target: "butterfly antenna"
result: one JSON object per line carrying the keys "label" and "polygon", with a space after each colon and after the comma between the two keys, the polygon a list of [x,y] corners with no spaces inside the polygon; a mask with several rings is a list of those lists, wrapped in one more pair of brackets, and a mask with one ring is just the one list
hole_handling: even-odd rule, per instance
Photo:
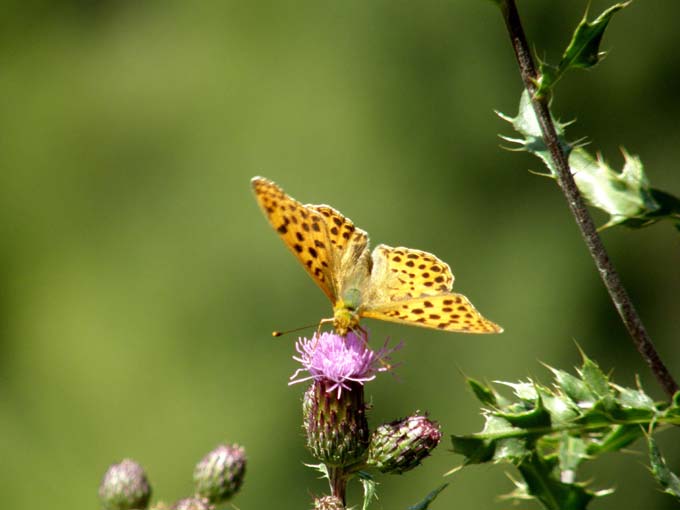
{"label": "butterfly antenna", "polygon": [[284,331],[273,331],[272,334],[273,337],[279,337],[289,333],[295,332],[314,327],[316,327],[316,324],[310,324],[312,325],[308,325],[293,329]]}

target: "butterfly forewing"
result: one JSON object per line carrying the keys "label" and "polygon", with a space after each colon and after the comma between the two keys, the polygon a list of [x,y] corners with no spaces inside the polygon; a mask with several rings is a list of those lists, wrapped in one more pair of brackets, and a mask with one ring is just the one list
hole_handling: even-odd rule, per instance
{"label": "butterfly forewing", "polygon": [[368,278],[369,270],[368,236],[363,230],[356,228],[352,222],[330,206],[324,205],[308,205],[308,207],[318,212],[323,218],[326,224],[329,241],[335,264],[333,276],[338,297],[344,298],[343,293],[350,287],[363,287]]}
{"label": "butterfly forewing", "polygon": [[286,245],[302,264],[307,271],[334,304],[337,297],[337,291],[334,276],[336,272],[334,254],[332,250],[325,217],[318,211],[302,204],[288,195],[272,181],[259,177],[252,178],[252,184],[257,200],[272,226],[277,232]]}
{"label": "butterfly forewing", "polygon": [[306,207],[319,213],[323,218],[327,228],[328,240],[335,250],[339,252],[344,251],[347,245],[353,237],[357,230],[352,221],[345,217],[332,207],[325,205],[314,205],[308,204]]}

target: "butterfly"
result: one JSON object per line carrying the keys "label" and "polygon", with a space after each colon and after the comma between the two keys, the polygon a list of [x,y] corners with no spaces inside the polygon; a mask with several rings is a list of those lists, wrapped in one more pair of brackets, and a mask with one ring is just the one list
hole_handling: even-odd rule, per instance
{"label": "butterfly", "polygon": [[269,222],[333,305],[333,318],[320,321],[332,323],[337,334],[344,336],[351,330],[359,329],[360,318],[370,318],[453,332],[480,333],[501,333],[502,328],[481,315],[465,296],[451,291],[454,278],[448,265],[428,252],[402,247],[391,247],[380,243],[371,253],[368,247],[368,234],[354,225],[352,221],[328,205],[304,205],[291,197],[272,181],[261,177],[254,177],[251,182],[257,200]]}

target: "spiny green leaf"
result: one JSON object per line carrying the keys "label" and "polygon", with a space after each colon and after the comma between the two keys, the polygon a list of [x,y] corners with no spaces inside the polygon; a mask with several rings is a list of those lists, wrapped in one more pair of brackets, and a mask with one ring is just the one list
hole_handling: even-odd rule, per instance
{"label": "spiny green leaf", "polygon": [[676,392],[676,393],[673,397],[672,401],[668,408],[664,409],[662,416],[675,424],[679,424],[677,420],[680,420],[680,401],[679,403],[680,392]]}
{"label": "spiny green leaf", "polygon": [[628,5],[631,1],[616,4],[605,11],[593,21],[589,22],[587,18],[587,11],[572,35],[572,39],[563,53],[559,65],[555,66],[545,62],[539,62],[539,78],[536,96],[540,98],[549,95],[555,85],[569,69],[586,69],[596,65],[604,57],[605,53],[600,51],[600,44],[606,28],[613,15]]}
{"label": "spiny green leaf", "polygon": [[653,421],[658,414],[657,409],[653,410],[642,408],[638,408],[622,407],[617,400],[614,406],[610,408],[610,413],[614,421],[621,423],[631,422],[632,423],[641,423]]}
{"label": "spiny green leaf", "polygon": [[463,436],[455,435],[451,436],[453,451],[465,456],[464,465],[489,462],[490,461],[507,461],[514,462],[528,453],[523,438],[526,434],[522,429],[514,427],[505,419],[492,415],[488,415],[482,432],[472,435]]}
{"label": "spiny green leaf", "polygon": [[518,468],[526,484],[529,494],[537,498],[547,510],[583,510],[596,494],[585,489],[582,485],[573,483],[564,483],[552,476],[553,466],[541,459],[538,455],[534,454],[519,465]]}
{"label": "spiny green leaf", "polygon": [[[465,455],[463,466],[474,463],[495,462],[508,462],[519,468],[523,482],[515,482],[516,490],[511,494],[511,498],[536,499],[548,510],[582,510],[593,498],[610,494],[610,490],[595,492],[588,490],[584,484],[577,482],[577,471],[583,462],[607,452],[620,451],[642,436],[645,428],[653,429],[656,424],[680,424],[680,391],[670,403],[653,401],[643,390],[638,380],[636,388],[623,387],[613,383],[593,359],[581,352],[583,360],[576,377],[562,370],[551,368],[555,382],[551,389],[531,379],[515,383],[496,381],[513,389],[513,399],[503,400],[500,394],[481,385],[485,389],[493,392],[496,399],[496,407],[483,410],[486,421],[482,432],[466,436],[452,436],[453,451]],[[664,472],[662,466],[657,469],[669,487],[679,481],[674,475]],[[485,392],[480,392],[485,400],[490,400]]]}
{"label": "spiny green leaf", "polygon": [[569,157],[569,164],[576,183],[579,189],[590,204],[606,212],[610,215],[609,221],[599,229],[604,229],[628,221],[630,226],[642,227],[662,218],[660,211],[661,206],[655,200],[641,162],[638,157],[629,155],[626,151],[622,150],[625,162],[622,171],[618,173],[608,166],[606,162],[600,158],[594,158],[582,148],[576,148]]}
{"label": "spiny green leaf", "polygon": [[486,440],[482,438],[473,436],[453,435],[451,437],[453,452],[466,456],[464,464],[475,464],[488,462],[493,459],[495,448],[495,444],[491,441]]}
{"label": "spiny green leaf", "polygon": [[449,484],[445,483],[429,493],[421,502],[415,505],[408,507],[408,510],[425,510],[429,509],[430,505],[436,498]]}
{"label": "spiny green leaf", "polygon": [[669,469],[667,464],[660,452],[653,437],[649,434],[648,439],[648,444],[651,469],[654,477],[664,489],[664,492],[674,496],[676,499],[680,500],[680,479]]}
{"label": "spiny green leaf", "polygon": [[650,411],[657,411],[656,406],[653,400],[640,388],[636,389],[629,388],[613,385],[618,392],[618,399],[622,406],[629,408],[642,409]]}
{"label": "spiny green leaf", "polygon": [[361,484],[363,488],[363,497],[362,510],[367,510],[372,500],[378,500],[377,491],[377,484],[369,473],[363,471],[359,471],[357,475]]}
{"label": "spiny green leaf", "polygon": [[550,428],[551,424],[550,414],[547,411],[543,405],[541,398],[536,398],[534,408],[528,411],[520,412],[505,412],[501,411],[493,413],[496,415],[503,418],[515,427],[524,429],[543,428]]}
{"label": "spiny green leaf", "polygon": [[505,439],[500,439],[495,442],[495,450],[493,460],[497,462],[505,461],[514,463],[522,459],[528,452],[525,441],[519,438],[509,438]]}
{"label": "spiny green leaf", "polygon": [[612,16],[620,10],[628,6],[632,2],[628,1],[623,3],[618,3],[606,10],[592,22],[588,22],[587,17],[587,10],[575,31],[570,42],[563,55],[559,65],[561,74],[570,68],[588,68],[597,64],[604,55],[599,49],[604,32]]}
{"label": "spiny green leaf", "polygon": [[603,437],[599,440],[591,442],[588,446],[588,454],[593,456],[609,452],[618,451],[631,444],[643,434],[643,430],[639,424],[634,424],[619,425],[615,426]]}
{"label": "spiny green leaf", "polygon": [[556,426],[567,424],[572,421],[578,416],[579,412],[578,408],[571,399],[565,396],[542,395],[542,400],[545,408],[549,414],[551,423]]}
{"label": "spiny green leaf", "polygon": [[467,377],[466,381],[469,387],[470,387],[477,398],[482,404],[493,407],[497,407],[497,400],[496,395],[493,390],[489,387],[479,382],[474,379]]}
{"label": "spiny green leaf", "polygon": [[595,396],[586,383],[582,380],[572,375],[565,371],[548,367],[554,374],[556,386],[562,391],[577,405],[588,403],[594,403],[595,399]]}
{"label": "spiny green leaf", "polygon": [[304,465],[313,469],[317,471],[322,474],[321,478],[330,479],[329,474],[328,467],[327,465],[323,463],[315,464],[307,464],[305,463]]}
{"label": "spiny green leaf", "polygon": [[[557,173],[553,165],[549,150],[544,142],[540,125],[534,111],[529,93],[524,89],[521,96],[517,115],[514,118],[496,111],[496,113],[500,118],[512,124],[513,128],[519,133],[524,136],[524,139],[516,139],[503,136],[500,137],[506,141],[520,145],[522,150],[532,153],[541,159],[548,168],[551,174],[544,174],[545,175],[556,177]],[[571,146],[564,137],[564,129],[567,124],[560,123],[555,118],[551,116],[563,151],[568,154],[571,150]]]}
{"label": "spiny green leaf", "polygon": [[673,406],[678,407],[680,407],[680,391],[678,391],[673,395],[672,400]]}
{"label": "spiny green leaf", "polygon": [[610,387],[608,378],[601,370],[595,362],[583,354],[583,363],[578,372],[591,391],[599,398],[608,397],[613,396],[613,391]]}
{"label": "spiny green leaf", "polygon": [[676,229],[680,229],[680,200],[674,196],[654,188],[649,189],[652,201],[659,207],[655,210],[651,209],[643,211],[636,216],[628,218],[619,223],[630,228],[642,228],[650,225],[664,218],[670,219],[675,222]]}
{"label": "spiny green leaf", "polygon": [[532,409],[535,400],[539,397],[533,381],[521,382],[515,383],[504,381],[494,381],[497,383],[512,388],[515,395],[524,403],[529,405],[526,409]]}
{"label": "spiny green leaf", "polygon": [[452,469],[449,473],[452,473],[468,465],[492,462],[498,463],[503,462],[516,463],[528,453],[523,440],[517,438],[497,439],[489,439],[485,440],[478,437],[451,435],[453,452],[464,455],[466,457],[461,465]]}
{"label": "spiny green leaf", "polygon": [[614,419],[610,411],[611,405],[611,401],[598,400],[592,407],[582,409],[582,414],[573,422],[588,427],[589,429],[606,428],[612,426]]}
{"label": "spiny green leaf", "polygon": [[576,470],[583,460],[589,458],[586,441],[580,438],[571,436],[566,432],[562,434],[558,456],[559,456],[559,468],[560,472],[564,472],[568,471],[575,472]]}
{"label": "spiny green leaf", "polygon": [[539,61],[539,77],[537,82],[537,86],[535,94],[535,98],[543,98],[549,95],[557,82],[562,76],[558,67],[555,66],[546,62]]}
{"label": "spiny green leaf", "polygon": [[[594,157],[577,143],[571,143],[566,140],[564,130],[568,123],[560,123],[551,115],[556,127],[559,142],[562,149],[568,156],[569,167],[579,190],[589,204],[602,210],[609,215],[609,221],[599,229],[604,229],[620,224],[633,228],[642,228],[662,219],[671,219],[680,230],[680,199],[670,194],[651,187],[646,176],[641,161],[623,150],[624,166],[621,172],[614,171],[601,157]],[[501,118],[511,123],[513,127],[523,138],[500,137],[509,142],[519,145],[521,150],[529,152],[540,158],[548,169],[550,173],[540,174],[557,179],[557,173],[546,145],[543,140],[541,130],[534,112],[529,95],[525,90],[522,95],[517,116],[513,117],[498,113]]]}

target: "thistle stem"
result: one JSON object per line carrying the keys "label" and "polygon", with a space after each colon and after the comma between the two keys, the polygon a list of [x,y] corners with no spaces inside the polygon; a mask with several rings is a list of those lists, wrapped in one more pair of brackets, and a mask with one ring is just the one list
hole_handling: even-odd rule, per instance
{"label": "thistle stem", "polygon": [[568,164],[568,157],[562,149],[550,113],[547,97],[536,97],[537,83],[540,78],[533,61],[516,5],[515,0],[496,0],[501,9],[519,67],[524,85],[532,99],[532,105],[540,126],[545,144],[548,148],[557,173],[557,180],[586,244],[609,295],[633,341],[640,355],[650,368],[664,390],[671,397],[678,389],[678,385],[662,361],[611,261],[576,185]]}
{"label": "thistle stem", "polygon": [[334,467],[328,466],[329,478],[329,482],[332,495],[342,501],[343,505],[346,505],[346,495],[347,479],[343,467]]}

